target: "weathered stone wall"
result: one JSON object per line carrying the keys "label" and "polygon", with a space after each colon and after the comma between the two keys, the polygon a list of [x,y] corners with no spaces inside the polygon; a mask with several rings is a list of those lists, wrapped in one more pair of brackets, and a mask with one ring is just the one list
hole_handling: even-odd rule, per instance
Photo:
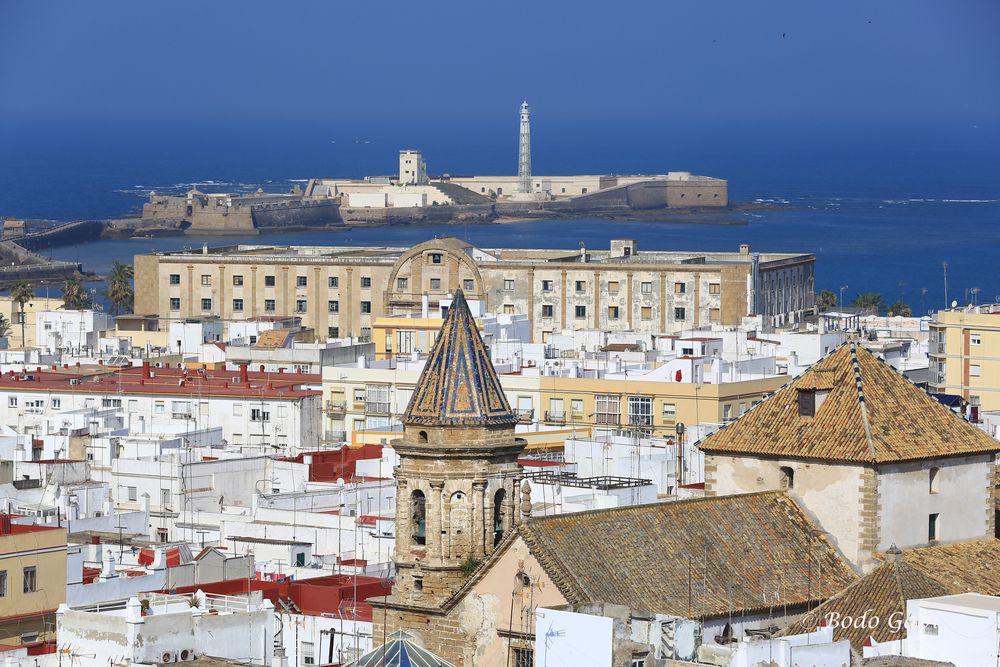
{"label": "weathered stone wall", "polygon": [[252,216],[255,226],[260,229],[300,226],[325,226],[343,223],[338,203],[334,200],[320,200],[289,203],[273,203],[257,204],[252,207]]}
{"label": "weathered stone wall", "polygon": [[720,496],[780,489],[784,488],[782,468],[790,468],[793,472],[793,481],[789,493],[827,535],[830,540],[853,565],[860,569],[868,566],[878,541],[877,486],[874,469],[858,465],[747,456],[729,456],[717,454],[705,454],[705,491],[707,496]]}
{"label": "weathered stone wall", "polygon": [[401,224],[424,223],[446,223],[468,221],[484,221],[492,219],[494,214],[492,204],[482,204],[480,205],[407,207],[365,208],[341,208],[340,213],[344,222],[351,224]]}
{"label": "weathered stone wall", "polygon": [[728,182],[711,179],[700,180],[695,179],[683,181],[666,181],[667,206],[671,208],[698,207],[723,207],[728,206]]}

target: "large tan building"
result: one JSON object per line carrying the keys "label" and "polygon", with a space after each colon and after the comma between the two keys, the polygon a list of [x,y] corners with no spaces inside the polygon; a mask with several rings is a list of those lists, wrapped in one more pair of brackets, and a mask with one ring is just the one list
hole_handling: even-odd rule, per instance
{"label": "large tan building", "polygon": [[929,387],[932,392],[958,395],[983,411],[1000,410],[1000,305],[991,304],[974,308],[938,311],[930,325],[929,346],[930,366]]}
{"label": "large tan building", "polygon": [[768,325],[795,322],[812,309],[815,257],[810,254],[759,254],[742,245],[738,252],[641,251],[633,240],[613,240],[609,250],[481,249],[454,238],[433,239],[411,248],[390,247],[246,246],[136,256],[135,260],[136,314],[170,317],[216,316],[229,321],[265,316],[297,316],[320,337],[370,336],[375,317],[435,310],[440,300],[461,288],[468,298],[484,302],[486,312],[527,314],[534,341],[543,343],[553,331],[593,328],[610,331],[672,332],[713,323],[736,325],[745,314],[763,314]]}
{"label": "large tan building", "polygon": [[19,525],[12,522],[10,515],[2,514],[0,518],[0,644],[9,645],[29,644],[54,638],[55,611],[66,599],[67,555],[66,529],[49,526]]}

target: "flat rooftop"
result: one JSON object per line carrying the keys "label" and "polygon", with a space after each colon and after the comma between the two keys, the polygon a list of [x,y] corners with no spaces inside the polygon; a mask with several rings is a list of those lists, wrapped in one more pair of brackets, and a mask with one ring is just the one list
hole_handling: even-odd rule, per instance
{"label": "flat rooftop", "polygon": [[[251,260],[255,263],[392,264],[413,247],[373,246],[286,246],[244,244],[206,249],[195,249],[156,253],[164,261],[195,261],[215,263],[221,260],[243,263]],[[695,251],[640,249],[629,256],[613,255],[610,250],[586,248],[587,263],[625,265],[664,264],[684,265],[689,264],[745,264],[751,262],[753,255],[748,252]],[[451,249],[462,248],[470,255],[474,254],[480,263],[488,265],[492,262],[508,263],[582,263],[580,248],[560,249],[520,248],[478,248],[454,238],[443,238],[436,241]],[[811,260],[815,257],[809,253],[755,253],[764,263],[786,260]]]}

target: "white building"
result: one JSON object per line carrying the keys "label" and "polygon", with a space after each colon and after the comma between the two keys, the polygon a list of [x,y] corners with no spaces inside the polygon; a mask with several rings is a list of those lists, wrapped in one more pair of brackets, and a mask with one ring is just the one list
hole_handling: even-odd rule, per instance
{"label": "white building", "polygon": [[114,328],[114,319],[106,313],[89,310],[53,310],[36,312],[36,346],[46,353],[65,355],[81,355],[91,352],[97,347],[101,332]]}
{"label": "white building", "polygon": [[423,185],[429,182],[426,169],[426,164],[421,151],[417,150],[408,149],[399,151],[399,184],[414,184]]}
{"label": "white building", "polygon": [[315,449],[320,441],[320,392],[303,387],[319,385],[319,376],[290,373],[251,373],[245,368],[233,371],[217,371],[152,368],[147,364],[140,368],[104,369],[88,375],[48,369],[0,375],[0,421],[19,432],[36,436],[46,434],[63,415],[77,411],[102,409],[119,411],[123,418],[122,427],[133,433],[160,433],[177,434],[195,432],[211,427],[221,427],[223,437],[229,444],[270,451],[272,447],[284,450]]}
{"label": "white building", "polygon": [[908,600],[906,606],[906,636],[904,640],[879,643],[864,648],[864,657],[896,655],[926,660],[934,660],[952,664],[956,667],[979,667],[985,665],[996,665],[1000,659],[1000,598],[973,593],[963,593],[930,598]]}
{"label": "white building", "polygon": [[110,664],[161,664],[169,662],[187,662],[203,655],[254,665],[270,665],[273,657],[273,638],[275,634],[274,606],[258,594],[243,597],[205,594],[199,591],[192,596],[149,594],[142,597],[149,602],[145,610],[138,596],[117,603],[72,607],[62,603],[57,611],[58,650],[74,664],[86,667],[103,667]]}

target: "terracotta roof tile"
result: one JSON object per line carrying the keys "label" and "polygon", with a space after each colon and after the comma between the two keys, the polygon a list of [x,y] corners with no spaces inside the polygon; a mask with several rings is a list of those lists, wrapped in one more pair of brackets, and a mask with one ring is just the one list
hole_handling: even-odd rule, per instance
{"label": "terracotta roof tile", "polygon": [[771,602],[790,605],[816,603],[857,580],[849,565],[784,491],[698,499],[568,514],[533,519],[519,529],[531,551],[571,604],[599,601],[625,605],[633,609],[698,618],[721,617],[729,613],[765,610]]}
{"label": "terracotta roof tile", "polygon": [[879,618],[878,625],[873,628],[835,628],[834,639],[849,639],[858,651],[870,637],[879,643],[905,637],[905,630],[894,633],[890,619],[905,621],[907,600],[970,592],[1000,596],[1000,569],[995,566],[1000,557],[1000,540],[990,539],[927,547],[905,551],[898,559],[888,556],[889,560],[783,630],[780,634],[789,635],[814,631],[823,619],[834,613],[843,619],[849,616],[856,620],[868,611],[868,618]]}
{"label": "terracotta roof tile", "polygon": [[[699,444],[706,453],[754,454],[806,459],[872,463],[913,460],[1000,451],[1000,443],[967,422],[914,385],[888,365],[863,348],[851,343],[840,346],[804,373],[731,424],[710,435]],[[804,391],[824,393],[813,417],[800,416],[798,406],[799,394]]]}

